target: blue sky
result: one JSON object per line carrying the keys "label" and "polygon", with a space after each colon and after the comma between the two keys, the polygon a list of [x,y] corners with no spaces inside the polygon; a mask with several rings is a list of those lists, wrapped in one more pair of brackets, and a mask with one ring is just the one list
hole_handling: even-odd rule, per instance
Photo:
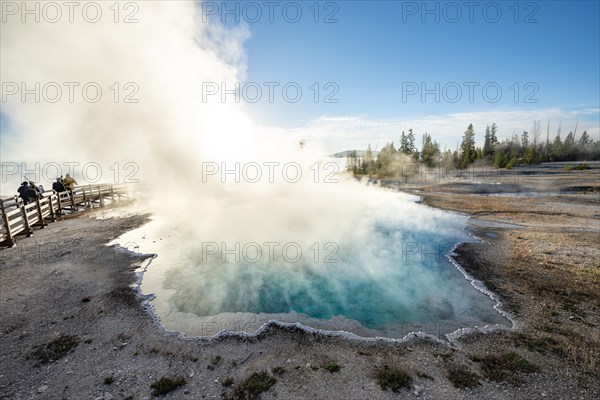
{"label": "blue sky", "polygon": [[[513,119],[513,113],[531,110],[532,115],[521,123],[493,120],[509,135],[516,130],[530,129],[534,119],[551,120],[551,131],[554,135],[560,120],[568,133],[579,120],[579,133],[583,128],[598,135],[598,123],[600,60],[599,1],[476,2],[470,22],[469,7],[460,2],[344,1],[319,3],[319,22],[315,23],[315,1],[300,2],[302,16],[296,24],[285,20],[295,18],[295,6],[283,11],[284,2],[274,9],[273,22],[269,21],[267,6],[259,1],[263,15],[254,23],[255,10],[240,5],[240,20],[249,27],[251,34],[245,45],[247,53],[247,82],[297,82],[303,90],[303,97],[296,103],[287,102],[276,89],[274,103],[269,103],[264,96],[258,103],[248,105],[255,117],[264,123],[292,127],[314,124],[319,119],[358,119],[368,125],[377,121],[397,121],[400,129],[409,129],[403,122],[421,119],[424,127],[429,117],[465,113],[464,124],[455,127],[456,134],[439,132],[451,142],[461,135],[473,113],[485,113],[490,117]],[[339,89],[334,98],[340,101],[336,104],[324,103],[322,96],[334,89],[324,90],[325,82],[334,82]],[[421,84],[435,93],[439,82],[439,103],[433,93],[421,99]],[[317,81],[321,89],[319,102],[315,102],[310,86]],[[332,15],[338,22],[324,24],[325,15]],[[234,15],[219,15],[229,23],[233,22]],[[473,101],[469,100],[469,85],[474,88]],[[424,5],[434,13],[423,15]],[[406,91],[416,87],[418,91],[415,95]],[[232,10],[236,2],[229,2]],[[488,92],[482,93],[486,83]],[[460,86],[461,96],[455,89]]]}
{"label": "blue sky", "polygon": [[[246,70],[240,84],[261,86],[264,95],[257,103],[241,100],[257,122],[324,145],[327,151],[340,151],[398,139],[402,130],[413,129],[418,135],[427,131],[444,146],[454,147],[470,122],[475,125],[477,145],[481,145],[485,125],[496,122],[500,138],[531,129],[534,120],[541,120],[544,132],[549,122],[552,138],[561,124],[563,136],[578,124],[578,133],[587,130],[596,141],[600,139],[600,1],[475,1],[470,9],[468,2],[356,1],[228,1],[206,1],[198,5],[208,18],[247,30],[249,35],[244,44]],[[293,83],[303,91],[298,103],[283,98],[282,86]],[[268,102],[266,82],[276,82],[273,102]],[[0,111],[0,133],[7,132],[7,121]],[[431,91],[423,98],[423,88]],[[327,95],[336,102],[325,102]]]}

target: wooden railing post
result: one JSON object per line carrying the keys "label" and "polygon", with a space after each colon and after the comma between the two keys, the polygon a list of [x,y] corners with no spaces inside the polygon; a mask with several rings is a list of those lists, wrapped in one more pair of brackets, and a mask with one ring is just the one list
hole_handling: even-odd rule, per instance
{"label": "wooden railing post", "polygon": [[26,228],[26,236],[29,237],[33,234],[33,231],[30,225],[26,209],[26,205],[23,205],[21,208],[22,213],[24,221],[24,224]]}
{"label": "wooden railing post", "polygon": [[99,195],[100,206],[103,207],[104,205],[103,194],[101,190],[100,186],[97,186],[98,191]]}
{"label": "wooden railing post", "polygon": [[55,191],[55,192],[57,196],[58,210],[57,210],[59,214],[62,214],[62,208],[61,193]]}
{"label": "wooden railing post", "polygon": [[41,207],[40,200],[38,197],[36,200],[36,204],[38,213],[39,223],[41,228],[43,228],[47,225],[44,220],[43,217],[43,213]]}
{"label": "wooden railing post", "polygon": [[10,222],[8,217],[6,213],[3,212],[2,215],[3,220],[5,224],[6,229],[7,237],[6,241],[9,245],[11,247],[15,245],[15,241],[13,236],[12,235],[10,227]]}
{"label": "wooden railing post", "polygon": [[69,188],[71,201],[72,211],[75,211],[77,207],[76,207],[74,195],[73,189],[70,189]]}
{"label": "wooden railing post", "polygon": [[83,201],[83,202],[84,208],[87,201],[85,187],[82,187]]}
{"label": "wooden railing post", "polygon": [[55,196],[55,192],[53,190],[53,192],[49,197],[49,206],[51,218],[51,221],[54,222],[56,221],[54,206],[52,199],[53,196]]}

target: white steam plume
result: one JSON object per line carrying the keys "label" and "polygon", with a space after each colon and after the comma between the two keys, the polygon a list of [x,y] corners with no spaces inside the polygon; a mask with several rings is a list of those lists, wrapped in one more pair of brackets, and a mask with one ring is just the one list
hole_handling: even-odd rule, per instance
{"label": "white steam plume", "polygon": [[[139,166],[139,179],[148,185],[153,206],[162,222],[177,218],[182,221],[177,237],[181,250],[190,261],[188,265],[172,265],[174,279],[203,279],[195,269],[202,243],[295,242],[305,250],[315,243],[338,243],[342,260],[349,265],[342,272],[343,279],[332,281],[332,287],[369,278],[392,296],[399,290],[388,277],[394,267],[372,252],[381,250],[382,236],[374,233],[381,224],[393,228],[393,242],[422,240],[435,231],[442,240],[447,240],[456,220],[437,212],[430,212],[394,194],[376,191],[337,175],[338,183],[325,183],[327,170],[313,163],[318,160],[299,148],[297,138],[276,136],[256,126],[241,104],[220,101],[217,95],[208,102],[202,98],[203,83],[226,83],[228,88],[244,78],[246,66],[242,42],[250,35],[247,27],[229,28],[202,21],[198,4],[186,1],[151,1],[139,3],[138,24],[115,23],[104,2],[105,15],[97,24],[78,19],[72,24],[65,17],[57,23],[22,22],[17,16],[2,23],[2,51],[3,113],[9,119],[9,131],[2,133],[2,159],[8,161],[92,161],[100,163],[106,176],[111,176],[106,169],[114,163],[136,162]],[[220,182],[218,175],[203,179],[203,165],[226,163],[230,169],[235,163],[258,163],[264,178],[257,182]],[[5,82],[26,83],[28,88],[53,82],[62,87],[62,98],[55,103],[43,100],[38,103],[29,94],[23,103],[19,95],[9,95]],[[415,287],[427,284],[429,292],[434,293],[441,280],[418,276],[406,266],[396,272],[411,290],[396,297],[407,301]],[[308,255],[298,264],[306,268],[294,283],[303,284],[311,274],[327,278],[328,272],[323,265],[312,265]],[[100,100],[94,104],[82,98],[81,89],[88,82],[94,82],[103,90]],[[231,275],[221,278],[223,292],[210,291],[215,303],[224,303],[236,286],[226,284],[236,277]],[[302,178],[293,182],[283,177],[281,166],[294,161],[301,165]],[[265,161],[279,163],[272,183],[266,177]],[[183,309],[194,309],[193,283],[190,296],[179,296]],[[248,282],[255,296],[262,285],[260,277]],[[140,89],[133,96],[138,103],[123,103],[124,96],[132,93],[131,87]],[[70,102],[66,82],[76,83],[74,101]],[[120,98],[115,103],[113,86],[117,82]],[[389,259],[399,256],[393,248]],[[340,287],[340,297],[349,295]],[[459,300],[460,294],[447,294]]]}

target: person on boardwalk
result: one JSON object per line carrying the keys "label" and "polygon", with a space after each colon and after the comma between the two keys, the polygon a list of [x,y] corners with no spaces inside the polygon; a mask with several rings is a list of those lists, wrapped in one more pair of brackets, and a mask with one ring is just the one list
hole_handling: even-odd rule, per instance
{"label": "person on boardwalk", "polygon": [[76,180],[69,176],[71,175],[67,174],[63,180],[63,183],[66,189],[69,190],[73,190],[74,186],[78,184]]}
{"label": "person on boardwalk", "polygon": [[25,180],[17,190],[19,194],[19,195],[23,201],[24,205],[27,205],[29,202],[28,192],[29,190],[29,183]]}
{"label": "person on boardwalk", "polygon": [[27,194],[29,198],[29,202],[33,202],[37,199],[40,199],[42,196],[40,188],[32,181],[29,181],[29,185],[28,189]]}
{"label": "person on boardwalk", "polygon": [[57,181],[53,183],[52,188],[52,189],[58,193],[59,193],[63,192],[67,190],[64,185],[61,178],[57,176],[56,180]]}

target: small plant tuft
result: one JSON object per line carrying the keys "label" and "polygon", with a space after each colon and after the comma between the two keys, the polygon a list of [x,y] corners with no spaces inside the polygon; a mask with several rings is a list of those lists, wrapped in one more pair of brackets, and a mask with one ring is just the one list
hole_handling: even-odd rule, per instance
{"label": "small plant tuft", "polygon": [[568,166],[568,165],[563,166],[563,170],[567,170],[565,171],[572,170],[588,170],[589,168],[589,164],[585,163],[581,163],[577,165]]}
{"label": "small plant tuft", "polygon": [[489,355],[482,357],[471,356],[472,361],[481,363],[481,367],[484,377],[492,381],[501,382],[506,382],[514,384],[520,383],[521,379],[518,375],[518,373],[531,373],[537,371],[538,368],[514,352],[510,352],[499,355]]}
{"label": "small plant tuft", "polygon": [[341,367],[341,366],[334,362],[329,362],[331,363],[328,363],[321,365],[321,369],[322,368],[332,373],[340,371]]}
{"label": "small plant tuft", "polygon": [[448,351],[450,352],[444,352],[436,353],[432,354],[434,355],[441,358],[444,362],[448,362],[452,357],[454,353],[453,351]]}
{"label": "small plant tuft", "polygon": [[229,387],[233,385],[234,381],[235,380],[231,377],[226,377],[228,378],[223,379],[222,384],[225,387]]}
{"label": "small plant tuft", "polygon": [[390,389],[394,392],[398,392],[399,389],[404,388],[410,388],[412,381],[412,377],[405,371],[401,369],[384,365],[383,367],[376,370],[376,378],[378,383],[383,390]]}
{"label": "small plant tuft", "polygon": [[453,385],[453,386],[461,389],[468,388],[472,388],[480,385],[480,376],[470,370],[467,366],[461,364],[457,364],[451,363],[446,368],[446,374],[448,379]]}
{"label": "small plant tuft", "polygon": [[215,356],[215,357],[211,359],[210,364],[207,365],[207,369],[212,370],[216,369],[215,368],[221,361],[222,360],[220,356]]}
{"label": "small plant tuft", "polygon": [[564,355],[565,351],[560,342],[553,338],[549,336],[543,336],[535,337],[529,336],[525,334],[518,334],[515,338],[515,346],[524,346],[528,350],[537,352],[543,354],[547,354],[547,352],[551,352],[560,355]]}
{"label": "small plant tuft", "polygon": [[110,375],[112,376],[108,376],[104,378],[104,383],[105,385],[109,385],[113,383],[114,383],[114,376]]}
{"label": "small plant tuft", "polygon": [[284,367],[278,366],[272,369],[273,374],[279,376],[283,375],[286,371]]}
{"label": "small plant tuft", "polygon": [[257,400],[262,393],[267,391],[276,383],[276,379],[264,371],[252,373],[249,377],[235,388],[233,395],[233,400]]}
{"label": "small plant tuft", "polygon": [[80,344],[80,340],[77,336],[63,335],[45,345],[44,345],[37,348],[32,355],[37,358],[40,364],[45,364],[54,362],[62,358]]}
{"label": "small plant tuft", "polygon": [[150,386],[153,390],[153,396],[159,396],[164,395],[186,384],[185,378],[181,377],[171,378],[163,377],[151,384]]}

